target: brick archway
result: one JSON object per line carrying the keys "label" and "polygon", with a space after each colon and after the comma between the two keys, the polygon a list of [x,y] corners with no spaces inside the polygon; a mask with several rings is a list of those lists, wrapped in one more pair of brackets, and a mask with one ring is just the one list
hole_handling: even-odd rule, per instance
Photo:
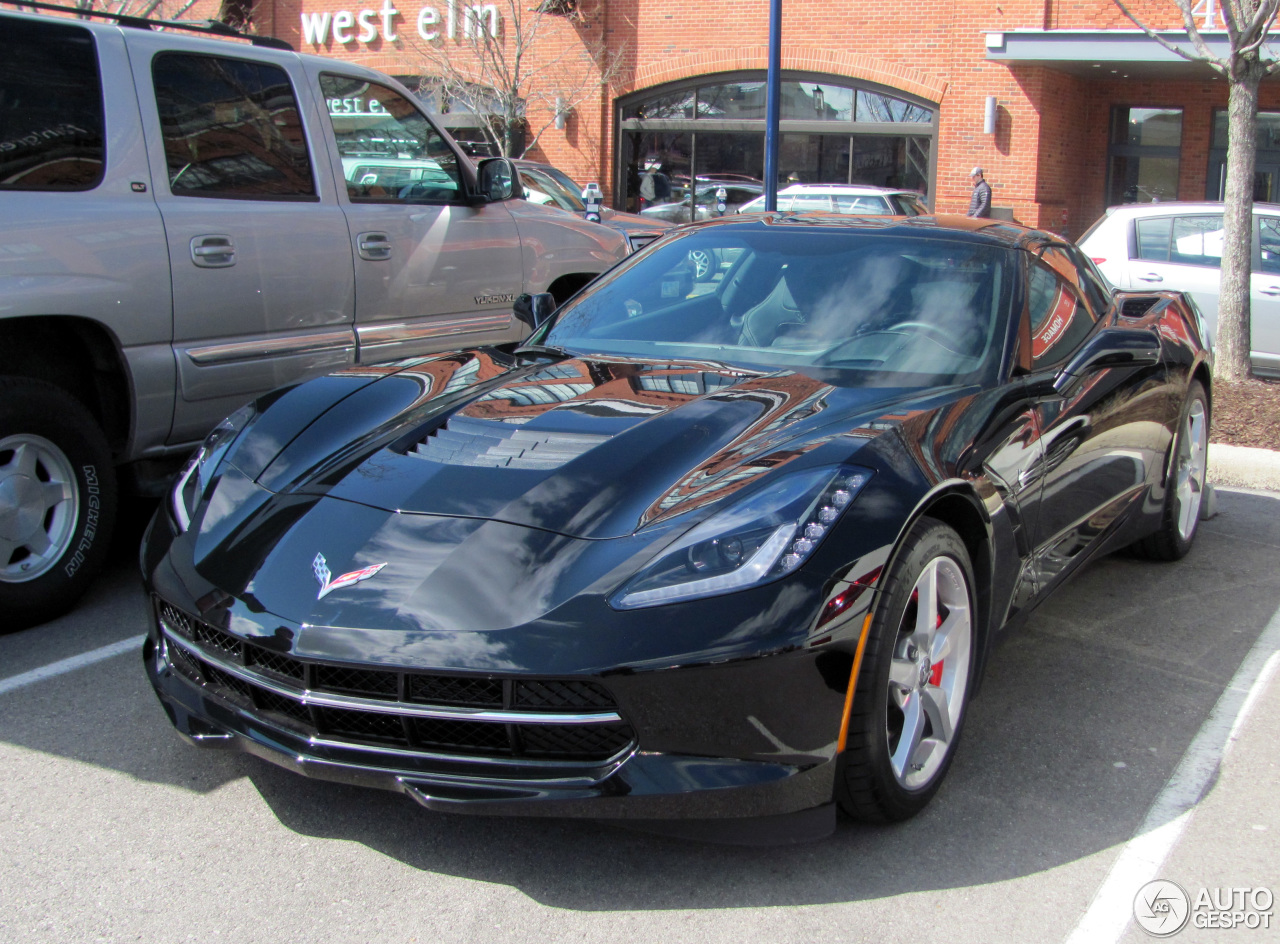
{"label": "brick archway", "polygon": [[[813,48],[793,47],[782,52],[782,69],[843,76],[863,80],[903,91],[937,104],[942,102],[948,84],[941,79],[900,64],[892,64],[868,55]],[[762,45],[705,51],[658,62],[637,69],[629,89],[615,89],[615,94],[621,96],[650,87],[697,76],[736,71],[762,71],[767,69],[767,47]]]}

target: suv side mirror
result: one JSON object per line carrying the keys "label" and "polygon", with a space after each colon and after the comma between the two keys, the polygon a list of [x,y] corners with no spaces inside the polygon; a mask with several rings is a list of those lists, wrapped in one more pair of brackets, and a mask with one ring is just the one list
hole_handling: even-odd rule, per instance
{"label": "suv side mirror", "polygon": [[501,202],[523,195],[518,181],[518,173],[514,164],[509,158],[499,157],[482,160],[477,167],[478,194],[479,202]]}
{"label": "suv side mirror", "polygon": [[556,306],[554,296],[549,293],[530,294],[526,293],[518,296],[513,305],[513,310],[516,317],[532,329],[536,329],[550,317],[554,311]]}

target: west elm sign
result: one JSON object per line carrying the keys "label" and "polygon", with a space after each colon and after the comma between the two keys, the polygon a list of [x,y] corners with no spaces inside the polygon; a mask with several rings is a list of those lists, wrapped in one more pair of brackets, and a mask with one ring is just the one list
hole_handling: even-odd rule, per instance
{"label": "west elm sign", "polygon": [[[314,45],[325,45],[331,36],[334,42],[345,45],[353,42],[369,44],[380,38],[389,41],[397,40],[396,20],[403,15],[394,6],[392,0],[384,0],[380,9],[343,10],[301,14],[302,30],[305,42]],[[458,5],[457,0],[447,0],[443,17],[437,7],[425,5],[418,10],[415,20],[417,33],[424,41],[434,41],[442,36],[439,26],[443,25],[443,36],[456,40],[460,19],[463,38],[479,38],[485,32],[496,39],[499,31],[499,14],[495,4]]]}

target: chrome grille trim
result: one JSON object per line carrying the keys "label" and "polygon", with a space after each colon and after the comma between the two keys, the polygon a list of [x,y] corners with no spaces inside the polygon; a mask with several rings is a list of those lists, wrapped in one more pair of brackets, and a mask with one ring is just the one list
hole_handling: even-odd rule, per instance
{"label": "chrome grille trim", "polygon": [[349,709],[375,713],[445,720],[527,724],[566,725],[619,723],[623,720],[617,712],[563,713],[465,708],[461,706],[425,706],[420,704],[320,693],[283,684],[271,677],[261,674],[229,661],[191,639],[185,637],[161,617],[161,624],[169,642],[187,649],[217,668],[241,680],[298,702],[305,707]]}
{"label": "chrome grille trim", "polygon": [[[552,777],[528,777],[528,772],[585,769],[582,761],[547,758],[501,757],[434,752],[427,750],[397,747],[367,743],[355,743],[312,735],[307,742],[316,747],[375,754],[379,756],[409,760],[421,760],[483,766],[491,769],[507,767],[519,769],[520,777],[477,776],[471,773],[453,775],[436,771],[430,773],[407,775],[403,779],[410,780],[429,779],[433,781],[449,781],[463,784],[486,783],[508,787],[513,784],[527,781],[534,784],[575,785],[589,785],[605,778],[620,765],[621,760],[636,750],[633,743],[611,757],[591,762],[590,769],[603,771],[598,776]],[[333,761],[320,758],[307,758],[308,763],[325,763],[341,767],[352,767],[349,761]]]}

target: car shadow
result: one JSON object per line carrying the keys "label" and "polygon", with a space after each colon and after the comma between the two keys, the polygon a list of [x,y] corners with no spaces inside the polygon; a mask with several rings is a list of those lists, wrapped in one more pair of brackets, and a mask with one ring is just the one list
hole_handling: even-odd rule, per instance
{"label": "car shadow", "polygon": [[1271,564],[1280,545],[1280,500],[1262,493],[1222,493],[1219,518],[1205,523],[1195,550],[1179,565],[1152,564],[1117,555],[1094,564],[999,645],[967,719],[964,738],[947,781],[929,808],[910,822],[877,828],[844,822],[825,840],[795,846],[743,847],[675,839],[598,822],[443,814],[428,811],[399,795],[306,779],[243,755],[194,750],[172,734],[134,656],[99,664],[93,685],[43,682],[0,713],[0,741],[127,773],[140,780],[205,793],[247,776],[283,827],[303,836],[356,842],[418,870],[510,886],[551,907],[589,911],[720,908],[850,902],[926,890],[973,886],[1026,876],[1069,863],[1129,840],[1254,641],[1280,605],[1280,576]]}

